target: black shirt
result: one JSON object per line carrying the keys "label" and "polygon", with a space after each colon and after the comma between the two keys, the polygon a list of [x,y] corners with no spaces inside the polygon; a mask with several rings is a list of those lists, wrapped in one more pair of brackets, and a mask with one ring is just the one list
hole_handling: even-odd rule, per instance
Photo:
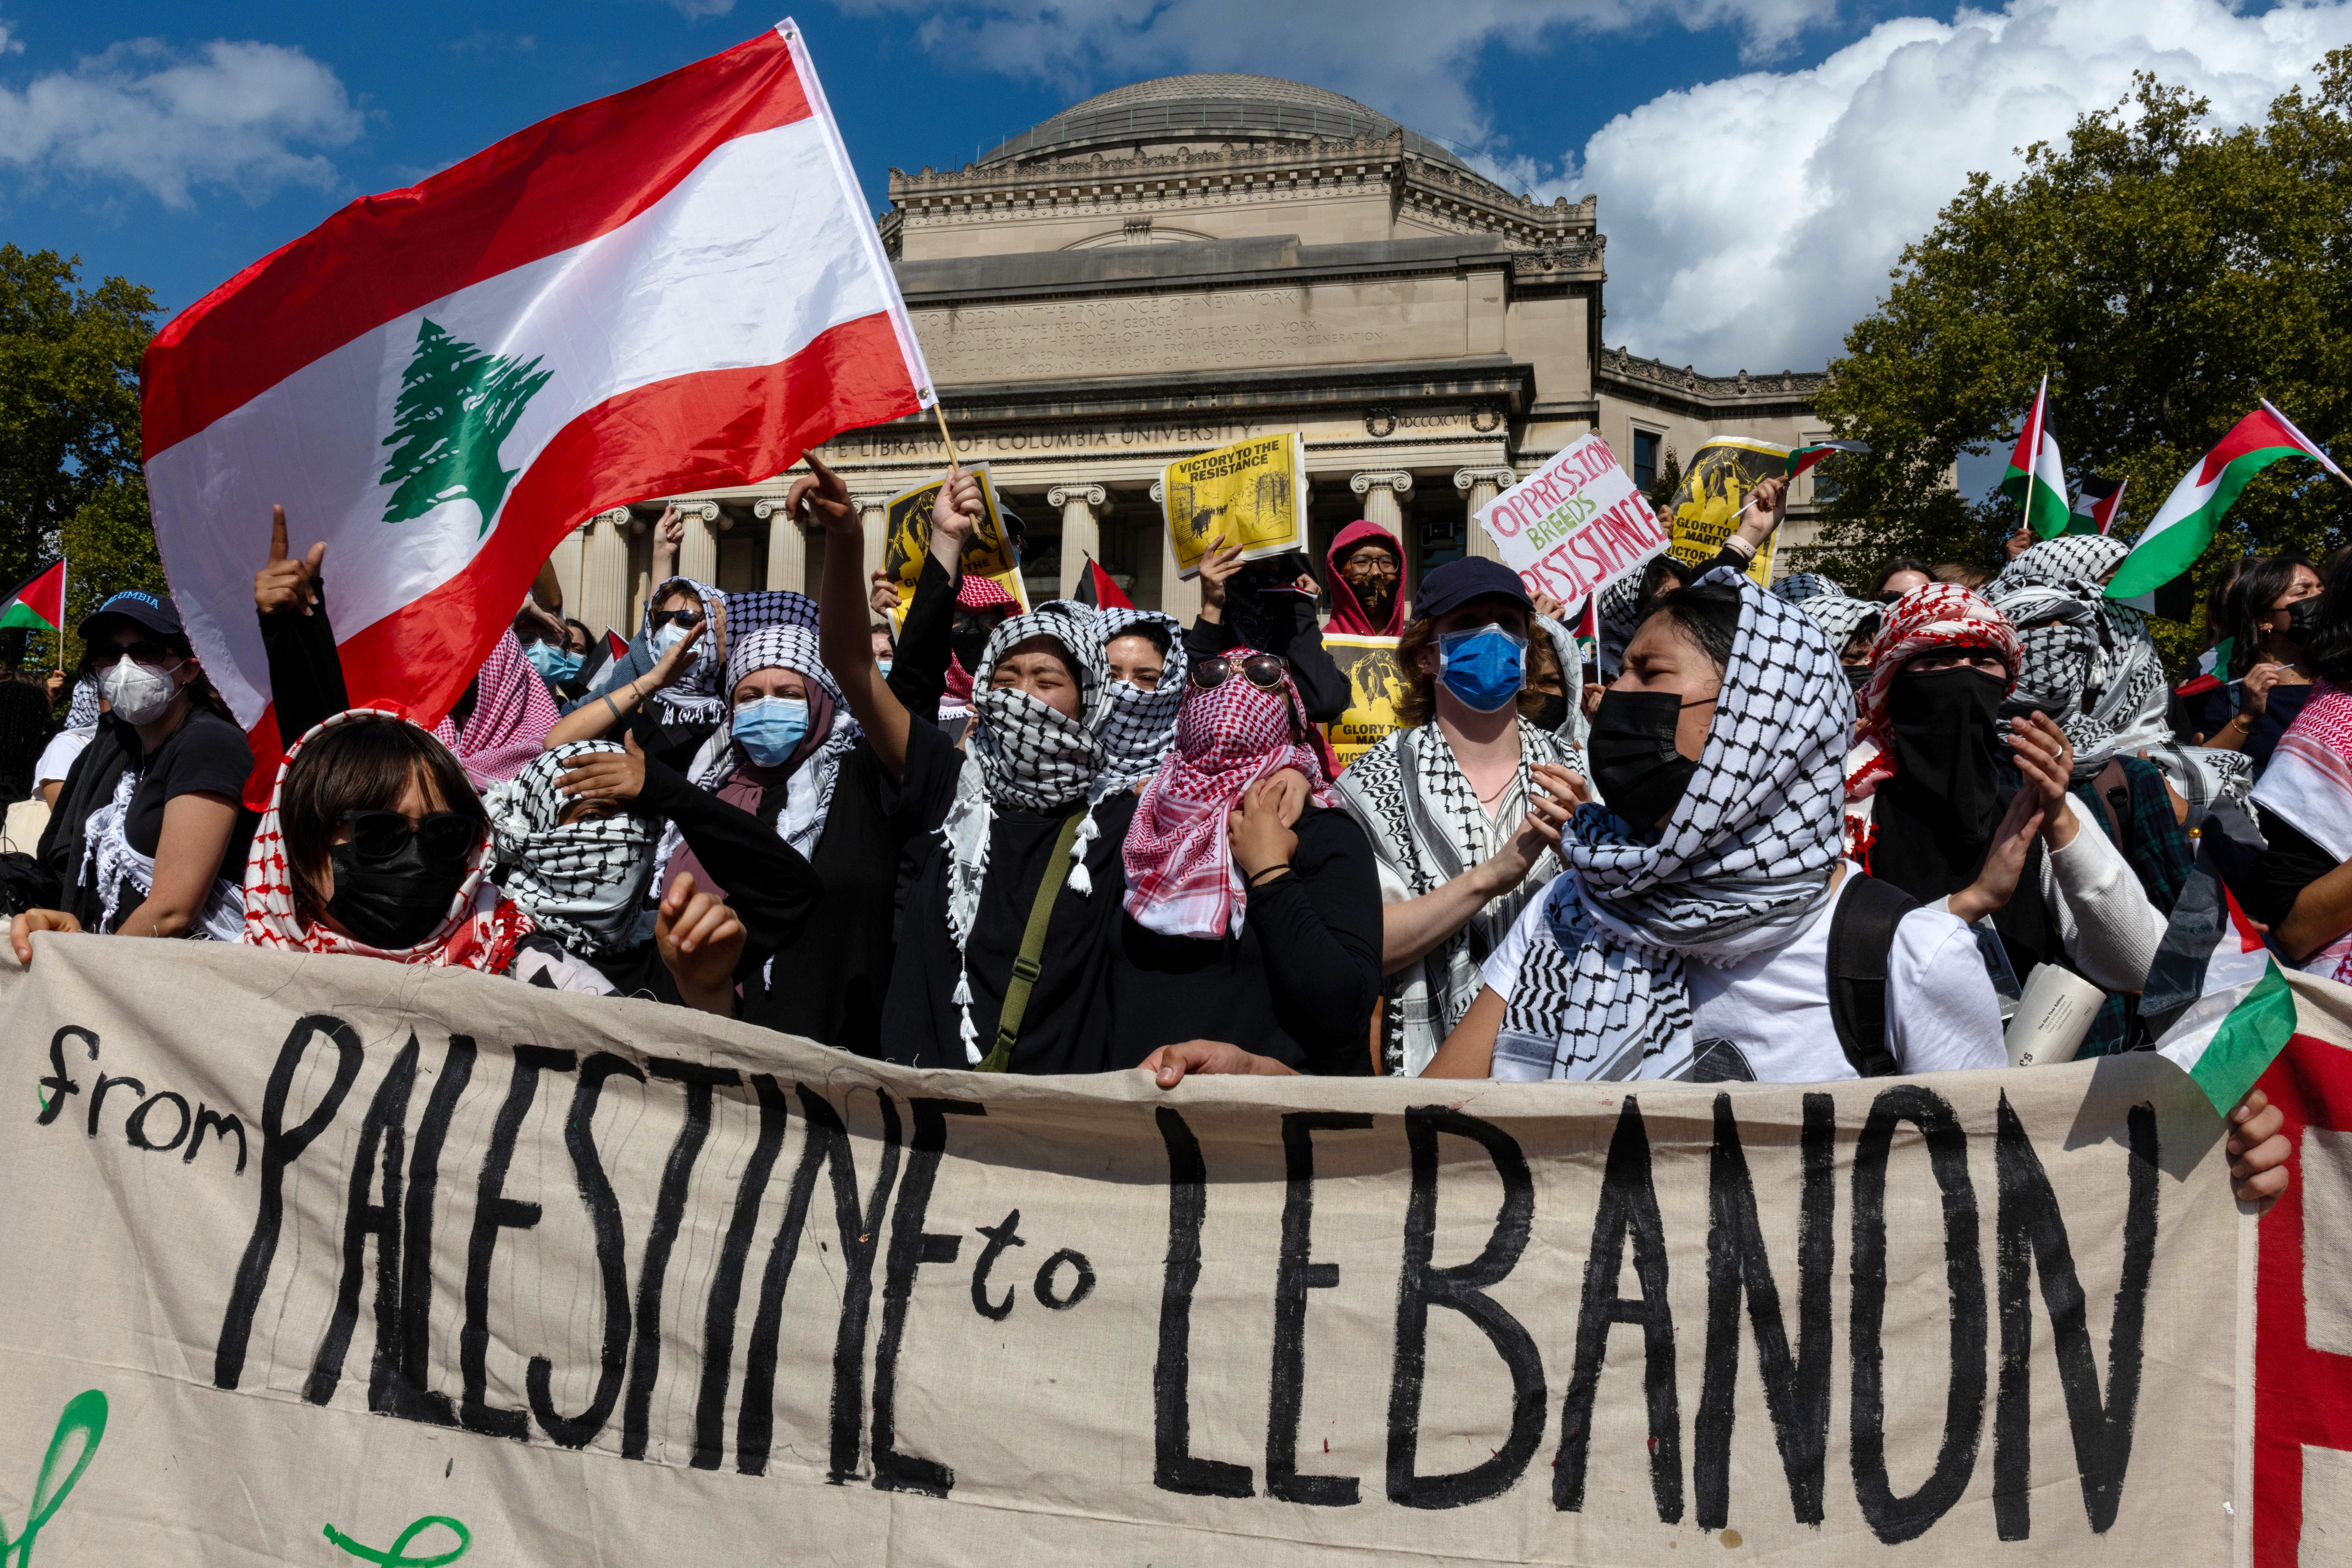
{"label": "black shirt", "polygon": [[[947,852],[934,840],[911,888],[898,962],[892,973],[877,1047],[863,1053],[904,1065],[961,1069],[971,1066],[959,1033],[962,1010],[952,1001],[960,973],[968,973],[972,998],[970,1012],[983,1058],[993,1046],[1008,979],[1044,876],[1066,878],[1067,858],[1055,856],[1055,842],[1072,806],[1046,814],[998,807],[992,814],[987,870],[966,954],[959,954],[948,925]],[[1027,1074],[1088,1073],[1137,1065],[1144,1053],[1125,1056],[1114,1047],[1108,980],[1121,911],[1121,848],[1137,801],[1124,791],[1095,808],[1097,833],[1085,856],[1093,890],[1086,896],[1060,885],[1041,957],[1041,965],[1011,1058],[1011,1071]],[[905,792],[926,826],[936,827],[951,804],[962,759],[936,728],[918,722],[910,726]]]}
{"label": "black shirt", "polygon": [[1309,805],[1297,822],[1292,875],[1273,878],[1250,891],[1241,934],[1221,939],[1167,936],[1149,931],[1124,913],[1112,977],[1114,1058],[1121,1065],[1140,1061],[1158,1047],[1197,1038],[1222,1040],[1313,1074],[1367,1074],[1370,1071],[1370,1017],[1380,986],[1383,916],[1372,850],[1360,826],[1346,812]]}
{"label": "black shirt", "polygon": [[2267,847],[2247,857],[2229,858],[2225,863],[2225,879],[2248,918],[2273,929],[2288,917],[2302,891],[2341,863],[2302,832],[2288,825],[2275,810],[2263,812],[2260,830]]}
{"label": "black shirt", "polygon": [[[2316,687],[2312,684],[2280,683],[2271,687],[2263,711],[2257,716],[2241,748],[2252,760],[2257,776],[2265,768],[2281,738]],[[2240,691],[2226,685],[2207,691],[2197,712],[2198,730],[2210,741],[2225,727],[2239,710]]]}
{"label": "black shirt", "polygon": [[[251,837],[258,816],[241,805],[242,794],[254,764],[247,738],[233,723],[206,709],[196,707],[150,758],[133,764],[140,776],[126,814],[125,835],[132,849],[152,858],[159,843],[166,803],[182,795],[210,792],[240,803],[239,818],[223,858],[221,873],[241,882]],[[136,731],[130,731],[135,754]]]}

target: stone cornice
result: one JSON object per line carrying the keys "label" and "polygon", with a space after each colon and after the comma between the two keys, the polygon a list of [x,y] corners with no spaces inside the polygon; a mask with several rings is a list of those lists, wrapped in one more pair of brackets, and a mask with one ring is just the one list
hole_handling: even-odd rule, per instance
{"label": "stone cornice", "polygon": [[1752,375],[1744,368],[1732,376],[1702,374],[1690,366],[1675,367],[1619,349],[1602,348],[1597,367],[1596,386],[1623,395],[1713,412],[1731,409],[1756,412],[1781,405],[1802,410],[1831,383],[1828,372],[1790,372]]}
{"label": "stone cornice", "polygon": [[[1231,410],[1355,405],[1375,401],[1395,405],[1438,400],[1493,402],[1513,421],[1523,416],[1534,395],[1533,367],[1501,358],[1455,361],[1443,367],[1410,363],[1288,370],[1197,372],[1089,380],[940,386],[940,396],[954,422],[1113,417],[1129,415],[1178,416]],[[911,415],[876,429],[929,423],[928,416]]]}

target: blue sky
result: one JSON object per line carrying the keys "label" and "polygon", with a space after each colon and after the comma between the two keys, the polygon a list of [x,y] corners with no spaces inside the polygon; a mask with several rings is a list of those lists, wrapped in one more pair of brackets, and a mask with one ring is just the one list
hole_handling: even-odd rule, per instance
{"label": "blue sky", "polygon": [[[2215,0],[2013,0],[1996,10],[1864,0],[1259,0],[802,1],[797,6],[868,195],[881,208],[887,168],[955,164],[1083,97],[1133,79],[1191,70],[1244,69],[1297,78],[1348,93],[1457,148],[1514,185],[1545,197],[1596,193],[1610,247],[1610,342],[1716,372],[1822,364],[1884,289],[1887,268],[1972,168],[2008,173],[2017,145],[2062,134],[2078,111],[2120,99],[2135,68],[2152,68],[2210,95],[2222,120],[2254,118],[2330,46],[2352,42],[2352,2],[2231,6]],[[129,276],[175,310],[359,195],[405,184],[537,120],[729,47],[777,19],[752,0],[533,0],[210,5],[0,0],[0,240],[81,254],[91,274]]]}

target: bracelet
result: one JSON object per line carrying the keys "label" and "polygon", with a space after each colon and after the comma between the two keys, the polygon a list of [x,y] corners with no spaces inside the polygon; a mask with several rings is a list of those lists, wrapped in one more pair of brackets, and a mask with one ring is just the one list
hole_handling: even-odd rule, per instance
{"label": "bracelet", "polygon": [[615,722],[625,721],[625,718],[621,712],[614,702],[612,696],[609,692],[599,694],[612,714]]}
{"label": "bracelet", "polygon": [[1246,887],[1253,889],[1258,886],[1260,881],[1271,876],[1292,870],[1292,867],[1286,862],[1263,868],[1259,871],[1251,875],[1246,883]]}

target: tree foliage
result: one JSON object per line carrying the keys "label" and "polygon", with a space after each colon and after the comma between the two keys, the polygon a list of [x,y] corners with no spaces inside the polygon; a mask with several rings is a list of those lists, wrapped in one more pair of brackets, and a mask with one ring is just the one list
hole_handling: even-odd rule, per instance
{"label": "tree foliage", "polygon": [[[1890,553],[1988,564],[2019,517],[2008,500],[1961,496],[1947,477],[1961,452],[2004,451],[2046,371],[2055,432],[2073,478],[2094,474],[2128,479],[2124,532],[2146,523],[2186,469],[2264,396],[2331,450],[2352,430],[2352,50],[2335,50],[2322,62],[2315,90],[2291,89],[2273,101],[2264,123],[2224,131],[2210,124],[2209,102],[2143,73],[2126,100],[2078,120],[2063,148],[2035,142],[2013,183],[1974,174],[1926,237],[1905,251],[1887,300],[1851,331],[1817,406],[1840,436],[1867,441],[1873,453],[1839,459],[1841,487],[1807,563],[1853,581]],[[2305,462],[2276,464],[2246,490],[2198,571],[2200,589],[2233,555],[2296,547],[2318,553],[2352,537],[2352,494]]]}
{"label": "tree foliage", "polygon": [[160,310],[149,289],[114,277],[88,290],[79,287],[79,258],[0,244],[0,591],[60,552],[68,559],[69,625],[121,587],[163,587],[142,470],[139,365]]}

